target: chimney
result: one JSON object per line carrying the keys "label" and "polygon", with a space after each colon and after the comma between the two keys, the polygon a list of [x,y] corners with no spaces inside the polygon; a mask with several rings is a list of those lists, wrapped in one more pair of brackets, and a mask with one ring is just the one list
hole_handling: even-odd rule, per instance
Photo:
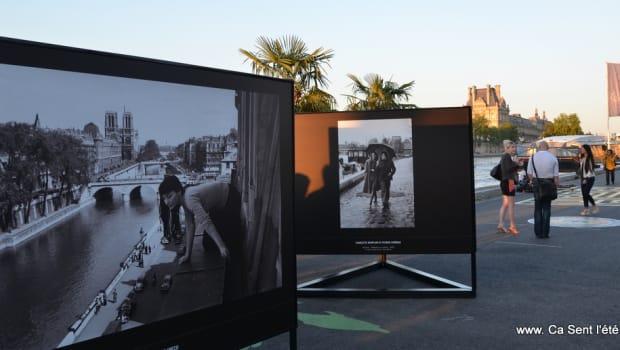
{"label": "chimney", "polygon": [[501,100],[501,92],[500,85],[496,85],[494,86],[495,90],[498,100]]}
{"label": "chimney", "polygon": [[488,84],[487,83],[486,88],[487,105],[491,105],[491,95],[490,84]]}

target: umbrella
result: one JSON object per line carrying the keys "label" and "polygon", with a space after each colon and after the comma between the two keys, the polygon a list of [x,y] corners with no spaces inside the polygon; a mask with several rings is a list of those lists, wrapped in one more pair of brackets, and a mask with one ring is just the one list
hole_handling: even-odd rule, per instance
{"label": "umbrella", "polygon": [[380,156],[382,152],[386,152],[389,158],[391,159],[395,157],[395,153],[394,149],[390,146],[385,144],[380,144],[376,143],[374,144],[369,144],[366,150],[366,151],[369,156],[371,152],[372,152],[376,153],[378,157]]}

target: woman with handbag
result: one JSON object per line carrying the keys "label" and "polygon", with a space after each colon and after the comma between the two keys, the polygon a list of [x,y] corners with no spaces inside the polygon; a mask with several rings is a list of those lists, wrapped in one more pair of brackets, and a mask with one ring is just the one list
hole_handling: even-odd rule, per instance
{"label": "woman with handbag", "polygon": [[551,209],[551,203],[553,196],[549,197],[547,193],[541,193],[542,186],[553,183],[556,187],[559,186],[559,163],[557,157],[548,151],[549,147],[547,141],[540,141],[537,146],[538,152],[531,156],[530,160],[527,167],[527,173],[530,180],[533,184],[534,200],[534,230],[537,238],[549,238]]}
{"label": "woman with handbag", "polygon": [[[522,161],[515,161],[516,157],[516,144],[510,140],[504,140],[503,143],[505,151],[500,160],[502,177],[500,184],[500,188],[502,193],[502,205],[499,212],[499,223],[497,229],[497,233],[503,233],[520,234],[516,227],[514,210],[517,176],[517,170],[524,165]],[[506,213],[508,214],[510,227],[506,229],[504,224]]]}
{"label": "woman with handbag", "polygon": [[[594,159],[591,148],[588,144],[583,144],[580,149],[580,166],[578,172],[581,179],[581,190],[584,208],[580,215],[585,215],[596,214],[599,210],[590,194],[592,188],[595,180],[595,176],[594,167],[595,169]],[[589,203],[592,203],[592,209],[589,208]]]}

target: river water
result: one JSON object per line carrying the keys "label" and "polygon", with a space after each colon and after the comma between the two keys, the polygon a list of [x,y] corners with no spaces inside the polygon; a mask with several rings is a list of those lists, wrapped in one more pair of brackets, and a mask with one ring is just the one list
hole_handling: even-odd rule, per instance
{"label": "river water", "polygon": [[120,265],[140,238],[139,228],[150,229],[158,220],[158,208],[155,193],[144,191],[142,199],[124,203],[119,197],[107,202],[88,205],[73,216],[14,249],[0,250],[0,330],[0,349],[48,349],[56,347],[68,332],[68,328],[93,300],[99,290],[104,289],[119,271]]}
{"label": "river water", "polygon": [[500,156],[482,156],[478,157],[474,157],[474,185],[475,189],[491,186],[499,186],[499,181],[495,179],[490,176],[490,171],[500,160]]}

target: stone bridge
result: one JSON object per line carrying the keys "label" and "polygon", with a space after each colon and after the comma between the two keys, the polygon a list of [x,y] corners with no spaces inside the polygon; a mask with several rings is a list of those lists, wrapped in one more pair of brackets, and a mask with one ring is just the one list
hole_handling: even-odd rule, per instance
{"label": "stone bridge", "polygon": [[[120,193],[121,198],[126,202],[133,198],[139,198],[141,188],[145,187],[157,194],[159,185],[164,177],[168,163],[152,161],[150,162],[140,162],[122,170],[107,176],[99,181],[89,183],[87,191],[83,191],[82,199],[97,197],[105,191],[110,191],[113,193]],[[187,181],[185,175],[177,175],[183,184]]]}
{"label": "stone bridge", "polygon": [[155,193],[158,193],[158,187],[164,176],[158,179],[153,178],[135,179],[108,181],[97,182],[89,183],[88,190],[84,192],[82,196],[94,197],[97,198],[99,193],[104,190],[106,191],[110,190],[114,193],[120,193],[121,197],[124,201],[128,201],[133,198],[139,198],[140,194],[141,188],[146,187],[150,189]]}

